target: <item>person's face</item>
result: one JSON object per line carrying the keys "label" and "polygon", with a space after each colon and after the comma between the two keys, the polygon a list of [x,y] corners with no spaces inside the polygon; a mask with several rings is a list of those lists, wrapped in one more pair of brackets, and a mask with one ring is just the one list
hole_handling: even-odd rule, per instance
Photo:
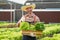
{"label": "person's face", "polygon": [[27,9],[26,7],[27,12],[32,12],[32,7],[28,7]]}

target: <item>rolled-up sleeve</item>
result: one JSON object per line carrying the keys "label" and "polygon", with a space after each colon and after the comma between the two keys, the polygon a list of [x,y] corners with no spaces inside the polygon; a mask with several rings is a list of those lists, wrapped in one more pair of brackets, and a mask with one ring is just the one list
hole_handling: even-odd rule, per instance
{"label": "rolled-up sleeve", "polygon": [[25,21],[25,18],[24,15],[21,19],[21,21]]}
{"label": "rolled-up sleeve", "polygon": [[25,21],[25,17],[23,15],[22,18],[16,23],[18,24],[23,21]]}
{"label": "rolled-up sleeve", "polygon": [[38,16],[36,16],[36,21],[39,22],[40,22],[40,20]]}

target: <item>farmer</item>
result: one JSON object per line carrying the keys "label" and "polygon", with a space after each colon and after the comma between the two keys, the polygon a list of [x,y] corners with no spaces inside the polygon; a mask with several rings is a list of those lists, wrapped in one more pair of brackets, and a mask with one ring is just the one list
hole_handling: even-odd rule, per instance
{"label": "farmer", "polygon": [[[23,6],[21,7],[22,11],[24,11],[28,13],[24,15],[23,15],[21,19],[19,20],[17,24],[18,24],[18,27],[22,21],[25,21],[31,23],[39,22],[40,21],[38,16],[37,16],[31,11],[36,7],[33,3],[32,5],[28,4],[29,5]],[[23,40],[36,40],[36,37],[31,35],[32,36],[24,35],[23,36]]]}

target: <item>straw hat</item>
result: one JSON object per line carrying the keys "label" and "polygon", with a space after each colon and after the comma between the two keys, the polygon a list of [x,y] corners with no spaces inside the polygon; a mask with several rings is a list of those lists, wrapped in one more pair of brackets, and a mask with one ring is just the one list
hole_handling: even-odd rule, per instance
{"label": "straw hat", "polygon": [[31,7],[32,7],[33,10],[36,6],[34,5],[36,4],[31,4],[30,3],[26,4],[26,5],[21,7],[22,12],[23,11],[27,11],[26,8]]}

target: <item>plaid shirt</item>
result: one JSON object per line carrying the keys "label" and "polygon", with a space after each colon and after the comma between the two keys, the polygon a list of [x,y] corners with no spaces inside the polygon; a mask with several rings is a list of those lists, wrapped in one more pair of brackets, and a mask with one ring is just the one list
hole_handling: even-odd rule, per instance
{"label": "plaid shirt", "polygon": [[34,22],[39,22],[40,21],[38,16],[36,16],[33,12],[30,16],[27,14],[23,16],[22,17],[18,22],[17,24],[18,24],[23,21],[31,22],[36,21]]}

